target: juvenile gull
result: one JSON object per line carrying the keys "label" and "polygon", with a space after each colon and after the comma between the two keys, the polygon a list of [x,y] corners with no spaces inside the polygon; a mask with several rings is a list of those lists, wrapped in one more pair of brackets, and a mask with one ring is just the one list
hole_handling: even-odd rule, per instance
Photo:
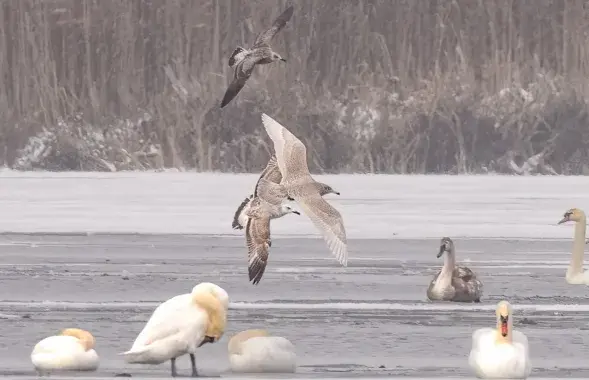
{"label": "juvenile gull", "polygon": [[226,91],[221,103],[221,108],[225,107],[240,91],[244,86],[247,80],[251,75],[256,64],[268,64],[278,60],[286,62],[286,59],[282,58],[281,55],[273,51],[269,44],[270,40],[285,26],[292,16],[295,7],[290,6],[275,20],[270,28],[258,34],[253,45],[249,50],[239,46],[234,50],[227,64],[234,69],[234,79]]}
{"label": "juvenile gull", "polygon": [[274,145],[278,166],[282,175],[280,184],[274,183],[263,178],[258,181],[258,196],[267,202],[274,205],[281,204],[284,199],[289,197],[294,199],[313,223],[321,232],[330,250],[341,265],[347,266],[347,242],[345,230],[342,218],[339,212],[322,198],[322,194],[334,193],[340,195],[328,185],[315,181],[309,173],[306,157],[306,147],[300,140],[280,124],[266,114],[262,114],[262,122]]}
{"label": "juvenile gull", "polygon": [[[254,193],[244,199],[235,212],[232,224],[232,229],[243,229],[246,225],[249,218],[247,215],[249,209],[254,198],[258,196],[258,187],[259,179],[263,178],[275,183],[280,183],[282,176],[277,165],[276,157],[272,156],[260,176],[254,190]],[[300,215],[299,211],[294,211],[290,206],[279,204],[275,208],[271,214],[274,218],[281,217],[289,213],[294,213]]]}

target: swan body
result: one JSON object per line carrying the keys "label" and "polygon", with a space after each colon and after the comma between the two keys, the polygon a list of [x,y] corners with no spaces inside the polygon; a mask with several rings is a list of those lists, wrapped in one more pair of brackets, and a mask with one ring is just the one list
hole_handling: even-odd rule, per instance
{"label": "swan body", "polygon": [[263,330],[245,330],[232,337],[228,345],[229,357],[231,371],[239,373],[294,373],[296,370],[296,354],[294,346],[288,339],[281,337],[268,336],[267,332]]}
{"label": "swan body", "polygon": [[480,302],[483,292],[483,284],[476,276],[473,271],[464,266],[455,266],[455,250],[453,241],[448,236],[441,239],[439,252],[436,257],[440,258],[445,252],[444,264],[442,268],[436,275],[430,284],[427,291],[427,295],[430,300],[439,301],[470,302]]}
{"label": "swan body", "polygon": [[531,374],[531,367],[527,337],[522,333],[513,329],[513,323],[511,305],[506,301],[500,301],[496,307],[497,328],[482,328],[475,331],[472,337],[472,348],[469,357],[469,364],[477,377],[484,379],[525,379]]}
{"label": "swan body", "polygon": [[212,343],[218,341],[223,335],[226,323],[226,317],[229,301],[228,295],[223,288],[211,283],[200,283],[194,287],[191,293],[176,296],[159,305],[155,310],[143,329],[137,337],[130,350],[122,354],[128,363],[157,364],[170,360],[172,367],[172,376],[176,377],[175,358],[188,353],[190,356],[193,376],[198,376],[195,364],[194,354],[197,348],[206,343]]}
{"label": "swan body", "polygon": [[589,272],[584,272],[583,267],[584,247],[586,243],[586,215],[581,209],[573,208],[566,211],[562,219],[557,224],[562,224],[569,221],[576,221],[575,228],[573,246],[571,260],[565,276],[567,283],[575,285],[582,284],[586,285],[589,284]]}
{"label": "swan body", "polygon": [[47,337],[36,344],[31,354],[31,361],[36,370],[41,374],[48,373],[52,371],[95,371],[99,365],[99,357],[94,349],[95,341],[94,337],[87,331],[75,328],[70,328],[62,331],[59,335]]}

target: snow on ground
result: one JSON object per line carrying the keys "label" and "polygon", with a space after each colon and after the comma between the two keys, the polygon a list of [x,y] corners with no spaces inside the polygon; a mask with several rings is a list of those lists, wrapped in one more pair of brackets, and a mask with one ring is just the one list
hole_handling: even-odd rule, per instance
{"label": "snow on ground", "polygon": [[[445,236],[458,237],[572,239],[573,225],[555,225],[566,210],[573,207],[585,208],[589,206],[589,177],[549,176],[524,177],[488,175],[484,176],[358,175],[315,175],[316,179],[327,183],[341,192],[341,196],[329,195],[325,198],[336,207],[344,217],[348,238],[438,238]],[[232,174],[159,172],[79,173],[18,172],[5,170],[0,172],[0,232],[50,233],[125,233],[242,235],[241,231],[231,230],[233,213],[244,197],[251,194],[258,175]],[[306,216],[289,215],[273,222],[273,236],[318,237],[317,232]]]}

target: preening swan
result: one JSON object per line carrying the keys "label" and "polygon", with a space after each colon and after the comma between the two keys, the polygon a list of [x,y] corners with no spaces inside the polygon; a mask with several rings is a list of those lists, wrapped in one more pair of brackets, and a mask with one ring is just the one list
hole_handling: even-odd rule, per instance
{"label": "preening swan", "polygon": [[448,237],[441,238],[439,251],[437,258],[441,257],[445,252],[444,264],[441,270],[436,275],[430,284],[427,291],[427,295],[430,300],[439,300],[461,302],[479,302],[483,292],[483,284],[470,269],[464,266],[456,266],[454,242]]}
{"label": "preening swan", "polygon": [[226,315],[229,303],[229,298],[225,290],[214,284],[206,282],[196,285],[191,293],[179,295],[168,300],[158,306],[143,329],[138,336],[130,350],[122,354],[128,363],[158,364],[171,360],[171,373],[173,377],[177,377],[175,359],[187,353],[190,355],[192,370],[192,377],[198,377],[194,354],[197,348],[206,343],[213,343],[219,340],[223,335],[226,323]]}
{"label": "preening swan", "polygon": [[571,260],[570,264],[567,270],[565,280],[570,284],[589,284],[589,273],[583,271],[583,265],[584,247],[586,243],[586,215],[581,209],[573,208],[566,211],[562,219],[557,223],[560,224],[570,221],[576,222]]}
{"label": "preening swan", "polygon": [[99,358],[94,348],[95,344],[95,340],[91,333],[82,329],[74,328],[69,328],[62,331],[60,335],[47,337],[36,344],[31,354],[31,360],[36,370],[41,374],[47,373],[53,370],[68,371],[92,371],[96,370],[99,364]]}
{"label": "preening swan", "polygon": [[232,337],[228,345],[230,367],[233,372],[250,373],[260,373],[264,372],[283,373],[294,373],[296,370],[296,353],[293,345],[287,338],[269,336],[265,330],[255,329],[243,331]]}
{"label": "preening swan", "polygon": [[472,347],[469,358],[469,364],[478,378],[491,379],[524,379],[528,377],[531,371],[531,364],[529,356],[528,341],[526,336],[522,333],[513,329],[513,322],[511,305],[506,301],[500,301],[496,307],[497,328],[482,328],[475,331],[472,337]]}

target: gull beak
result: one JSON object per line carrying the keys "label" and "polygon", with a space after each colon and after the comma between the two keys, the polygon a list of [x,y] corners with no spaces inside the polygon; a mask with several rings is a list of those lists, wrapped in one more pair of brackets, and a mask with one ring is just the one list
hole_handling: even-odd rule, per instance
{"label": "gull beak", "polygon": [[336,191],[332,192],[337,195],[340,195],[340,192]]}
{"label": "gull beak", "polygon": [[439,258],[444,254],[445,250],[445,246],[441,244],[439,252],[436,257]]}
{"label": "gull beak", "polygon": [[286,62],[287,62],[287,60],[283,58],[280,58],[281,61]]}
{"label": "gull beak", "polygon": [[299,215],[300,215],[300,212],[293,210],[292,213]]}
{"label": "gull beak", "polygon": [[568,215],[565,215],[557,224],[559,225],[569,221],[570,220]]}

